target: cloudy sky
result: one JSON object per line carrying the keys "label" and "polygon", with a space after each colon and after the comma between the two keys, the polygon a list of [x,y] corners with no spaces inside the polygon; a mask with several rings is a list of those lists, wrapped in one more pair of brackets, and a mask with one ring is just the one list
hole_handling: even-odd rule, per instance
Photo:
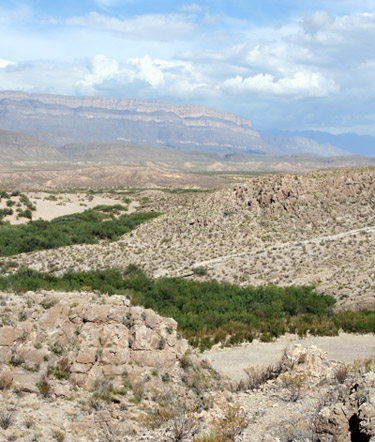
{"label": "cloudy sky", "polygon": [[0,4],[0,89],[73,95],[85,95],[166,100],[178,103],[203,104],[249,117],[257,130],[272,129],[320,129],[336,133],[352,131],[362,134],[375,134],[375,0],[232,0],[197,0],[193,3],[175,0],[2,0]]}

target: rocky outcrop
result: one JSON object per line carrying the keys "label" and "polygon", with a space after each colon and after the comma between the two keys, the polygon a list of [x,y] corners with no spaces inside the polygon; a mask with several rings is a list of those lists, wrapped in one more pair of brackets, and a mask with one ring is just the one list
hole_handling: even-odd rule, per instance
{"label": "rocky outcrop", "polygon": [[179,360],[188,349],[187,343],[176,330],[176,322],[172,319],[162,318],[152,311],[131,305],[130,300],[124,296],[109,296],[89,294],[36,293],[28,292],[25,296],[12,295],[12,300],[16,305],[11,309],[7,306],[1,307],[3,325],[0,329],[0,364],[7,368],[15,382],[32,383],[37,373],[41,376],[64,360],[69,370],[69,378],[72,383],[82,387],[91,388],[96,381],[105,378],[111,380],[116,387],[123,384],[123,375],[126,371],[130,378],[144,376],[151,370],[158,368],[162,375],[167,374],[172,377],[178,376]]}
{"label": "rocky outcrop", "polygon": [[154,311],[133,305],[127,296],[109,296],[91,292],[65,293],[40,291],[23,293],[0,293],[0,440],[32,440],[99,441],[110,440],[133,441],[170,441],[181,431],[173,428],[174,415],[190,416],[194,409],[193,425],[186,427],[189,434],[204,417],[203,411],[212,401],[211,395],[217,392],[219,398],[223,397],[218,388],[223,389],[220,377],[210,366],[190,350],[187,343],[176,330],[176,323],[173,319],[160,317]]}
{"label": "rocky outcrop", "polygon": [[337,402],[332,405],[324,407],[319,413],[316,422],[316,432],[322,442],[345,442],[356,441],[363,442],[375,440],[375,373],[371,371],[347,384],[347,388],[343,390],[343,397]]}

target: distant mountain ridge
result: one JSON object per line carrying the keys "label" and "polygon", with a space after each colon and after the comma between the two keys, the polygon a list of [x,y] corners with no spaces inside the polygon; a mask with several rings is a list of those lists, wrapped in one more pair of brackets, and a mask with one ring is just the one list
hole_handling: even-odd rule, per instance
{"label": "distant mountain ridge", "polygon": [[241,150],[253,153],[264,153],[267,147],[257,132],[252,129],[250,120],[203,106],[177,105],[166,102],[127,99],[122,100],[118,99],[85,97],[69,97],[52,95],[29,94],[18,92],[0,92],[0,128],[28,133],[50,144],[57,146],[69,143],[86,142],[107,142],[122,141],[149,145],[157,147],[169,147],[175,149],[221,151]]}
{"label": "distant mountain ridge", "polygon": [[281,136],[287,138],[298,136],[314,140],[316,143],[323,144],[329,143],[330,145],[339,147],[355,155],[375,156],[375,135],[361,135],[354,133],[350,133],[332,134],[328,132],[311,130],[296,131],[272,130],[270,131],[264,131],[263,138],[270,136]]}
{"label": "distant mountain ridge", "polygon": [[177,105],[169,102],[140,100],[86,97],[73,97],[57,95],[30,94],[22,92],[3,91],[0,94],[0,129],[17,131],[32,135],[51,145],[60,147],[67,144],[82,143],[104,143],[123,142],[188,151],[202,151],[229,154],[241,152],[264,155],[277,155],[307,153],[328,156],[346,155],[348,152],[327,144],[322,146],[300,137],[295,137],[287,142],[263,137],[253,129],[251,121],[247,118],[203,106],[189,105]]}

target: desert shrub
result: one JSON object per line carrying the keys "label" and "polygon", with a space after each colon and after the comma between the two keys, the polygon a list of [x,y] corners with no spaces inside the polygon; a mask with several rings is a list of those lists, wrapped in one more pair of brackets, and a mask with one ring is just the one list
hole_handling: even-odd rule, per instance
{"label": "desert shrub", "polygon": [[251,367],[244,370],[247,377],[241,379],[238,383],[233,386],[235,391],[243,391],[256,389],[263,385],[269,380],[274,379],[279,376],[280,372],[280,365],[272,365],[264,367]]}
{"label": "desert shrub", "polygon": [[51,385],[49,382],[47,377],[45,376],[43,376],[40,381],[36,384],[39,391],[44,397],[48,397],[51,391]]}
{"label": "desert shrub", "polygon": [[10,410],[10,411],[6,409],[2,409],[1,411],[0,409],[0,427],[5,430],[9,428],[13,423],[14,422],[14,418],[15,410]]}
{"label": "desert shrub", "polygon": [[23,365],[25,362],[23,357],[18,355],[14,352],[13,351],[9,360],[8,359],[8,364],[14,367],[18,367]]}
{"label": "desert shrub", "polygon": [[46,310],[51,308],[58,303],[58,301],[54,299],[45,299],[39,304]]}
{"label": "desert shrub", "polygon": [[189,350],[185,352],[180,359],[180,365],[185,371],[188,367],[192,366],[191,358],[190,357],[190,352]]}
{"label": "desert shrub", "polygon": [[166,403],[160,403],[155,407],[147,409],[147,415],[142,420],[143,424],[152,429],[158,428],[167,424],[172,433],[172,440],[177,442],[178,441],[187,440],[186,438],[190,436],[197,424],[197,420],[193,409],[184,401],[176,399],[171,399]]}
{"label": "desert shrub", "polygon": [[68,358],[64,358],[60,360],[53,366],[49,366],[47,371],[47,375],[51,375],[52,374],[56,378],[60,380],[66,380],[69,378],[70,374],[70,366]]}
{"label": "desert shrub", "polygon": [[196,267],[192,269],[194,274],[199,276],[203,276],[207,274],[207,267],[203,266],[198,266],[200,267]]}
{"label": "desert shrub", "polygon": [[141,401],[143,397],[144,393],[144,383],[143,381],[139,381],[132,386],[133,394],[133,401],[134,403],[139,404]]}
{"label": "desert shrub", "polygon": [[288,394],[287,399],[292,402],[296,402],[300,398],[301,392],[306,382],[306,378],[307,378],[306,374],[299,373],[295,374],[291,374],[285,373],[280,376],[282,383],[283,387],[287,390]]}
{"label": "desert shrub", "polygon": [[236,437],[240,435],[244,429],[248,424],[248,420],[246,412],[241,407],[239,403],[232,405],[226,403],[222,409],[223,415],[216,422],[213,429],[213,434],[215,434],[218,442],[227,442],[234,441]]}
{"label": "desert shrub", "polygon": [[109,380],[103,379],[98,379],[94,382],[92,390],[94,398],[100,399],[104,400],[108,402],[112,400],[113,394],[113,384],[108,381]]}
{"label": "desert shrub", "polygon": [[336,381],[340,384],[343,384],[348,376],[349,375],[350,367],[346,364],[343,363],[339,365],[335,371],[335,377]]}
{"label": "desert shrub", "polygon": [[52,432],[52,437],[59,442],[63,442],[65,439],[65,433],[61,430],[57,429],[53,429]]}
{"label": "desert shrub", "polygon": [[11,376],[6,374],[2,374],[0,377],[0,391],[8,390],[12,386],[13,380]]}
{"label": "desert shrub", "polygon": [[60,343],[56,341],[57,342],[55,342],[49,346],[49,350],[53,353],[58,356],[62,355],[65,351],[65,350],[64,346]]}

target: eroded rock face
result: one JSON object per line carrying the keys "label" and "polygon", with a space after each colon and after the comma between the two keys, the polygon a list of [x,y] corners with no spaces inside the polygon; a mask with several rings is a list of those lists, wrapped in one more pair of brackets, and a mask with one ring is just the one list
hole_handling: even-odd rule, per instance
{"label": "eroded rock face", "polygon": [[375,440],[375,373],[372,371],[347,383],[347,388],[342,388],[342,396],[339,401],[330,406],[324,407],[319,413],[316,423],[316,432],[320,439],[325,442],[345,442],[356,441],[363,442]]}
{"label": "eroded rock face", "polygon": [[144,374],[155,367],[175,376],[179,360],[188,348],[188,344],[176,331],[177,323],[172,319],[162,318],[153,311],[132,306],[129,299],[124,296],[113,296],[95,295],[91,293],[37,293],[29,292],[25,296],[11,295],[13,307],[1,306],[1,313],[9,324],[0,328],[0,363],[13,367],[11,374],[15,382],[22,378],[22,385],[26,382],[35,383],[35,372],[44,373],[64,358],[68,361],[71,382],[90,389],[95,381],[104,377],[119,385],[123,382],[123,374],[139,373],[141,367]]}

